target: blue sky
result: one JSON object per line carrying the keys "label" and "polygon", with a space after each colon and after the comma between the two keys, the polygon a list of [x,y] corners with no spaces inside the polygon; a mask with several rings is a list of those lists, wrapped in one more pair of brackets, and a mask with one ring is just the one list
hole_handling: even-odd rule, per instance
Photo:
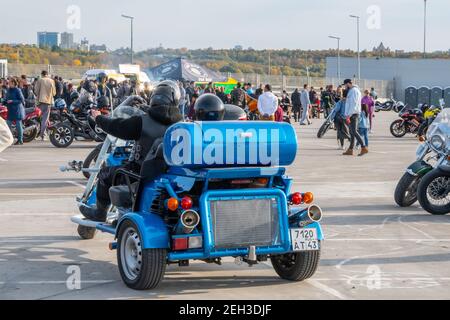
{"label": "blue sky", "polygon": [[[36,43],[36,31],[67,31],[75,33],[76,41],[85,36],[93,43],[100,44],[105,43],[110,49],[129,45],[129,24],[119,16],[123,13],[136,16],[135,31],[135,49],[139,50],[158,46],[161,42],[164,47],[178,48],[182,47],[195,48],[229,48],[239,44],[245,47],[277,49],[281,48],[324,49],[335,47],[335,42],[327,38],[330,34],[342,36],[342,48],[356,49],[356,22],[349,18],[349,14],[361,15],[361,47],[370,49],[381,41],[394,49],[415,50],[421,51],[423,46],[423,0],[240,0],[215,1],[207,0],[126,0],[118,1],[96,0],[42,0],[38,1],[8,1],[2,4],[2,23],[4,27],[0,29],[0,43]],[[429,51],[450,49],[450,42],[447,34],[450,30],[450,0],[428,0],[428,47]],[[77,5],[81,10],[81,28],[77,30],[68,30],[66,24],[68,17],[66,11],[69,5]],[[380,29],[368,29],[365,24],[370,17],[366,11],[373,4],[380,8]]]}

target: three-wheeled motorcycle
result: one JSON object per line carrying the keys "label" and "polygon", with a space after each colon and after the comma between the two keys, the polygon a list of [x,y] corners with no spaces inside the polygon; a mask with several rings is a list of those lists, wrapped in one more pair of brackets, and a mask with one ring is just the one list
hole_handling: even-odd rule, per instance
{"label": "three-wheeled motorcycle", "polygon": [[[251,266],[269,260],[280,277],[292,281],[301,281],[312,277],[318,268],[324,237],[320,223],[323,211],[313,203],[315,197],[310,193],[293,192],[293,180],[286,176],[286,167],[294,162],[298,150],[296,133],[293,127],[287,123],[231,121],[211,122],[177,123],[167,130],[163,143],[157,147],[156,157],[144,162],[140,176],[120,169],[109,192],[112,203],[106,224],[86,220],[81,216],[72,217],[72,221],[77,224],[80,236],[85,239],[93,239],[96,231],[109,232],[114,238],[109,247],[117,250],[117,258],[120,274],[125,284],[132,289],[143,290],[157,287],[163,279],[167,264],[189,265],[190,261],[197,260],[220,265],[223,258],[232,257],[239,263],[246,263]],[[97,160],[96,169],[108,158],[121,161],[114,150],[123,148],[125,144],[108,136]],[[79,205],[92,205],[95,201],[95,169],[91,169],[91,175],[85,194],[78,199]]]}

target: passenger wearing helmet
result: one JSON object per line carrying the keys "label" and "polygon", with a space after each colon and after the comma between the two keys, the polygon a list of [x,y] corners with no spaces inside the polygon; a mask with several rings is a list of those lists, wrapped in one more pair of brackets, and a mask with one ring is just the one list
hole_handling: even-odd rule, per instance
{"label": "passenger wearing helmet", "polygon": [[149,108],[146,114],[142,116],[135,116],[128,119],[114,119],[104,116],[98,116],[96,119],[97,126],[107,133],[122,140],[135,141],[134,148],[132,155],[127,164],[120,167],[107,167],[102,169],[98,176],[97,193],[96,191],[97,201],[96,208],[84,206],[80,207],[81,213],[89,220],[104,222],[107,216],[107,212],[110,202],[109,190],[112,185],[114,176],[117,170],[124,168],[129,171],[139,174],[142,166],[147,156],[159,141],[161,141],[167,129],[172,125],[182,120],[182,117],[178,107],[180,98],[180,92],[178,86],[171,81],[166,81],[159,84],[155,89],[152,95]]}
{"label": "passenger wearing helmet", "polygon": [[[111,101],[113,101],[113,94],[107,84],[108,80],[108,78],[107,74],[102,72],[97,77],[97,82],[98,88],[96,93],[97,103],[97,104],[99,108],[106,107],[110,107],[111,105]],[[98,105],[102,103],[102,106]],[[107,106],[105,103],[108,102]],[[100,102],[98,100],[102,99]]]}
{"label": "passenger wearing helmet", "polygon": [[223,121],[225,114],[225,108],[224,104],[220,98],[213,94],[204,94],[198,98],[194,106],[194,111],[195,113],[194,120],[199,121]]}

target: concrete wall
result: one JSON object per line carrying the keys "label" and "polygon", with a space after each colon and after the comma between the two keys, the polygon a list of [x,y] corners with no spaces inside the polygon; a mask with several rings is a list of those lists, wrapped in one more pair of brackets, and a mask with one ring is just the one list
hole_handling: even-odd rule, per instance
{"label": "concrete wall", "polygon": [[[450,86],[450,60],[440,59],[406,59],[384,58],[380,59],[372,58],[361,58],[361,78],[365,79],[394,80],[394,95],[396,99],[404,100],[405,93],[405,89],[410,86],[414,86],[418,87],[425,86],[431,87],[438,86],[445,88]],[[354,78],[357,73],[357,58],[341,58],[341,78]],[[331,57],[327,59],[327,77],[336,77],[337,73],[337,57]]]}

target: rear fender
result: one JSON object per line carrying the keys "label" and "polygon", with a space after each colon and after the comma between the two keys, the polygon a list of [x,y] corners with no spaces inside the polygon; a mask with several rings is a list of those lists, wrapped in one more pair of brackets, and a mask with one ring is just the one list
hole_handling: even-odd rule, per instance
{"label": "rear fender", "polygon": [[170,246],[169,235],[169,231],[167,227],[162,218],[154,214],[147,213],[145,214],[132,213],[128,213],[120,219],[116,230],[116,239],[117,239],[120,229],[125,221],[130,221],[134,223],[138,228],[142,239],[142,249],[168,249]]}

